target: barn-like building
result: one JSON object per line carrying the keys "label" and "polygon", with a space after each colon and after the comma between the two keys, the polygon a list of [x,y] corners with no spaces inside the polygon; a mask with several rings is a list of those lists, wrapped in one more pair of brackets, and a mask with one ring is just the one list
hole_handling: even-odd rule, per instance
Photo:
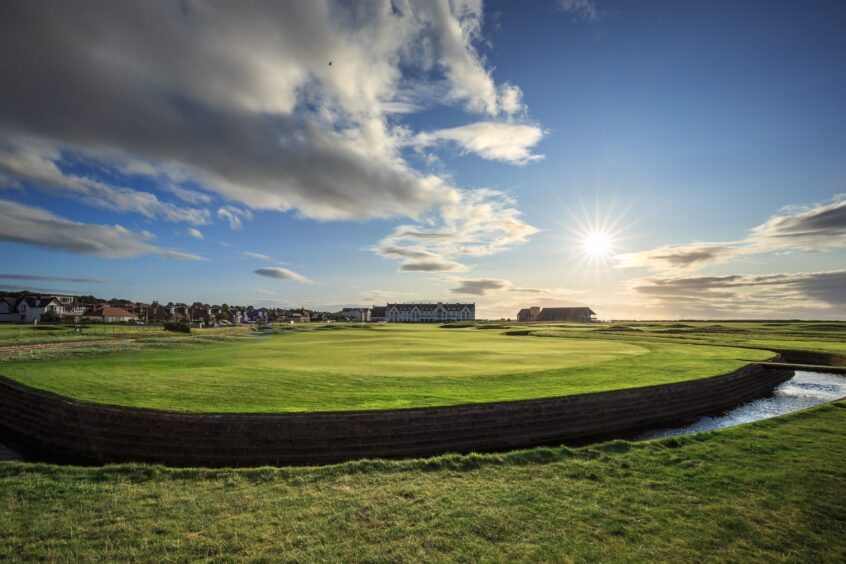
{"label": "barn-like building", "polygon": [[524,308],[519,311],[517,315],[517,320],[523,322],[531,322],[535,321],[544,322],[554,321],[575,322],[591,322],[596,320],[596,314],[590,307],[564,307],[542,308],[534,306],[529,308]]}

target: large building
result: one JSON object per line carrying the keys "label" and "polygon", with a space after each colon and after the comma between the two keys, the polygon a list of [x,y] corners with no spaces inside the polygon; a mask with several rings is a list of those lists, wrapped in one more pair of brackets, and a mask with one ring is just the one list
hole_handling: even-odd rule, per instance
{"label": "large building", "polygon": [[517,313],[517,320],[523,322],[528,322],[539,321],[543,322],[554,321],[577,322],[590,322],[596,320],[596,314],[590,307],[561,307],[549,308],[531,307],[522,309]]}
{"label": "large building", "polygon": [[438,302],[436,303],[402,303],[386,304],[385,319],[390,322],[433,322],[456,321],[467,321],[475,319],[475,303],[448,303]]}

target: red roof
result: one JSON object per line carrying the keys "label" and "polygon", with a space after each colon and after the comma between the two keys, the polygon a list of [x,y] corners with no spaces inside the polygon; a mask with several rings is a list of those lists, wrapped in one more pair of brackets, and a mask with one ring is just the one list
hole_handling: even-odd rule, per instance
{"label": "red roof", "polygon": [[84,316],[97,317],[128,317],[132,318],[136,317],[134,314],[122,308],[106,306],[90,309],[84,313]]}

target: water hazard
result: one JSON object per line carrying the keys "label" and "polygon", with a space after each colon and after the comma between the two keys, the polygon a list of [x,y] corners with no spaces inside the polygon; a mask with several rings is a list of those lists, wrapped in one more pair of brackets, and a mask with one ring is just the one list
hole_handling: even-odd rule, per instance
{"label": "water hazard", "polygon": [[647,440],[703,432],[771,418],[841,399],[846,397],[846,376],[820,372],[796,371],[794,377],[775,388],[770,396],[739,405],[718,416],[704,416],[687,425],[649,430],[637,436],[633,440]]}
{"label": "water hazard", "polygon": [[[820,372],[796,371],[793,377],[774,389],[770,396],[739,405],[718,416],[704,416],[687,425],[654,429],[641,433],[632,439],[637,441],[662,438],[714,430],[771,418],[841,399],[846,397],[846,376]],[[0,443],[0,460],[27,460],[27,458],[16,451]]]}

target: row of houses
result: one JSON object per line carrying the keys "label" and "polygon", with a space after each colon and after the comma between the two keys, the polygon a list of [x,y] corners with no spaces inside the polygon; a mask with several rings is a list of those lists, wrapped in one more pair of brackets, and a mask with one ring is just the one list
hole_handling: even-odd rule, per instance
{"label": "row of houses", "polygon": [[40,321],[63,321],[78,322],[82,320],[87,320],[109,322],[124,322],[137,319],[135,315],[121,308],[104,305],[96,307],[88,307],[82,304],[77,304],[71,296],[24,296],[22,297],[0,297],[0,322],[19,322],[30,323]]}
{"label": "row of houses", "polygon": [[221,324],[259,323],[273,321],[298,323],[319,320],[333,319],[332,314],[303,309],[259,308],[222,305],[210,305],[197,302],[191,305],[171,302],[167,304],[135,302],[127,300],[112,300],[108,303],[99,303],[72,296],[48,295],[17,295],[13,296],[0,296],[0,322],[31,323],[41,321],[76,323],[87,321],[111,323],[159,323],[174,321],[207,326]]}
{"label": "row of houses", "polygon": [[[223,305],[210,305],[197,302],[191,305],[170,302],[164,305],[157,302],[148,303],[113,300],[109,303],[85,303],[72,296],[46,295],[0,296],[0,322],[62,321],[67,322],[96,321],[110,323],[159,323],[174,321],[203,325],[279,322],[300,323],[314,321],[384,322],[401,323],[475,321],[475,303],[427,302],[389,303],[385,306],[361,307],[348,307],[335,314],[304,309],[259,308]],[[517,315],[517,320],[523,322],[589,322],[597,320],[595,312],[590,307],[562,307],[542,308],[535,306],[521,309]]]}

